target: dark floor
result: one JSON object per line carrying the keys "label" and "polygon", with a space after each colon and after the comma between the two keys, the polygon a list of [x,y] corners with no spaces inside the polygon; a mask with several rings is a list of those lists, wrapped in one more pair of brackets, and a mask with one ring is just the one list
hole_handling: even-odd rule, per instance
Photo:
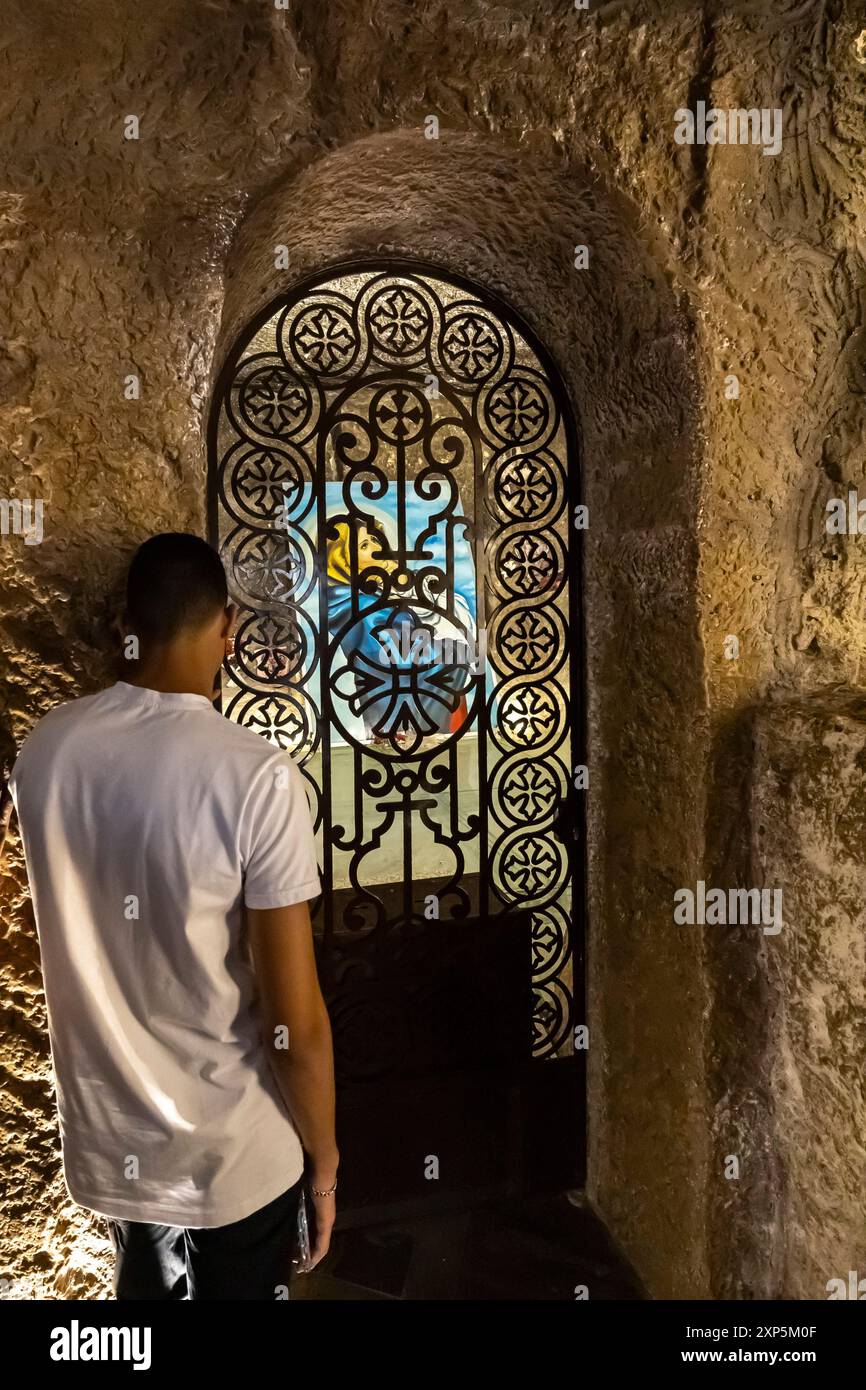
{"label": "dark floor", "polygon": [[577,1286],[586,1285],[589,1300],[639,1299],[645,1297],[635,1277],[613,1245],[602,1224],[578,1193],[562,1193],[469,1210],[400,1220],[387,1224],[336,1231],[327,1257],[310,1276],[296,1275],[291,1285],[291,1299],[336,1300],[575,1300]]}

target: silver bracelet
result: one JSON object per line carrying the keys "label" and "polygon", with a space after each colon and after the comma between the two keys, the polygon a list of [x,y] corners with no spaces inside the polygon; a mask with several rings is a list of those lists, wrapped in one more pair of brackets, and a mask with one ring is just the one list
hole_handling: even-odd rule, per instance
{"label": "silver bracelet", "polygon": [[337,1183],[336,1179],[333,1185],[329,1190],[320,1190],[316,1189],[311,1185],[310,1190],[313,1195],[318,1196],[326,1196],[335,1194]]}

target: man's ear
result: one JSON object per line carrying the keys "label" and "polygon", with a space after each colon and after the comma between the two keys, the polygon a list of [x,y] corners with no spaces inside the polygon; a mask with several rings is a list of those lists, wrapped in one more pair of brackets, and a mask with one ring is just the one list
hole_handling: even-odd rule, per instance
{"label": "man's ear", "polygon": [[229,603],[224,610],[223,619],[220,629],[220,638],[227,639],[233,631],[237,616],[237,607],[233,603]]}

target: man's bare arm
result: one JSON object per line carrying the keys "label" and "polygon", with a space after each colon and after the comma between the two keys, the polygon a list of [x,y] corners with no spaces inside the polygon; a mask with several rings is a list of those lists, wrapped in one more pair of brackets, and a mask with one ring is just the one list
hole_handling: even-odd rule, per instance
{"label": "man's bare arm", "polygon": [[[250,947],[260,990],[263,1033],[272,1066],[305,1148],[314,1167],[336,1166],[338,1157],[335,1133],[335,1099],[331,1027],[318,981],[308,905],[303,903],[280,909],[247,909]],[[275,1047],[276,1030],[282,1026],[288,1033],[288,1048]]]}
{"label": "man's bare arm", "polygon": [[[304,903],[277,909],[246,909],[251,955],[260,990],[263,1036],[271,1065],[310,1162],[311,1186],[327,1191],[335,1182],[339,1160],[335,1130],[335,1091],[331,1026],[318,980],[308,905]],[[317,1263],[327,1251],[335,1213],[335,1198],[314,1199],[316,1214],[316,1241],[312,1263]],[[288,1048],[274,1047],[280,1025],[287,1030]]]}

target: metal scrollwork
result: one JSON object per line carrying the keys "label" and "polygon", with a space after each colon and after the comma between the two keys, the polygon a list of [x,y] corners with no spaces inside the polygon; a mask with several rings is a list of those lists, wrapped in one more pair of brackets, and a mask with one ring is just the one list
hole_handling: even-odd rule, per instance
{"label": "metal scrollwork", "polygon": [[559,390],[512,315],[438,275],[401,269],[351,269],[285,298],[235,349],[217,391],[213,483],[215,528],[240,616],[234,651],[223,673],[223,712],[294,754],[306,776],[321,846],[324,892],[317,925],[327,942],[349,935],[370,945],[363,970],[376,970],[373,947],[435,910],[453,919],[531,909],[534,989],[533,1053],[541,1058],[571,1051],[576,857],[574,841],[560,831],[574,764],[574,607],[569,546],[568,442]]}

